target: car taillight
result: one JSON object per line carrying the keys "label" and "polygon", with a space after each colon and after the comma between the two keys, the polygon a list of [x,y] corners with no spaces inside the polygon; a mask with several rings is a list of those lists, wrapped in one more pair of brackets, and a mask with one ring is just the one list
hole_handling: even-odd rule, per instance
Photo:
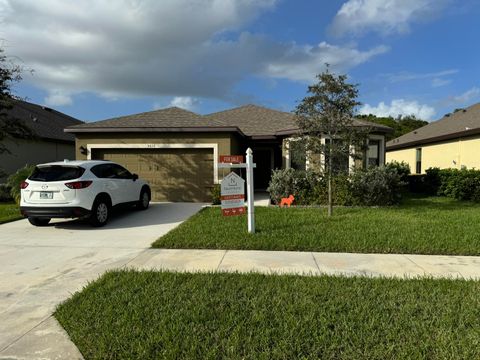
{"label": "car taillight", "polygon": [[81,189],[86,188],[92,184],[92,181],[75,181],[77,182],[73,182],[65,183],[65,186],[71,189]]}
{"label": "car taillight", "polygon": [[21,181],[20,188],[23,189],[24,189],[28,187],[29,183],[25,181],[23,181],[22,183]]}

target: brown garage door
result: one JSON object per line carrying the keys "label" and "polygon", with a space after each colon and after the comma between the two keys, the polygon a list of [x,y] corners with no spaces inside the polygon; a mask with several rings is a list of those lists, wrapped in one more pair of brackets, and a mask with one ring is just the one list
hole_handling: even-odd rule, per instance
{"label": "brown garage door", "polygon": [[92,155],[93,159],[111,160],[122,165],[133,173],[137,173],[139,177],[147,181],[151,187],[153,201],[173,201],[196,202],[206,202],[211,201],[211,189],[213,185],[213,149],[95,149]]}

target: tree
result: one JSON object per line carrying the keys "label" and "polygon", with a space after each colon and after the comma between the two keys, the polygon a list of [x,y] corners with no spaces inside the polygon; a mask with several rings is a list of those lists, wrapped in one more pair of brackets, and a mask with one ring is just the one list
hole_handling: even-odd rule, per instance
{"label": "tree", "polygon": [[357,115],[357,118],[363,120],[391,127],[395,132],[386,135],[386,140],[388,141],[398,137],[415,130],[428,124],[428,122],[423,120],[417,119],[415,115],[401,116],[394,118],[390,116],[388,117],[378,117],[372,114],[367,115]]}
{"label": "tree", "polygon": [[[10,153],[4,142],[5,139],[10,138],[32,138],[33,134],[29,127],[21,120],[14,117],[9,114],[9,110],[13,107],[13,103],[17,97],[12,94],[11,87],[22,79],[21,74],[23,69],[19,65],[14,63],[10,58],[5,55],[4,50],[0,47],[0,154],[5,153]],[[2,175],[2,171],[0,168],[0,178]]]}
{"label": "tree", "polygon": [[333,212],[332,180],[341,170],[347,170],[337,165],[346,159],[348,164],[349,157],[358,158],[366,148],[369,129],[365,127],[355,126],[354,114],[356,107],[361,104],[357,101],[358,91],[358,84],[348,84],[346,75],[337,75],[330,73],[327,64],[327,69],[317,76],[318,82],[308,87],[308,94],[297,106],[295,112],[296,118],[300,131],[300,138],[305,144],[307,155],[318,154],[323,156],[323,171],[327,178],[328,188],[328,215],[331,216]]}

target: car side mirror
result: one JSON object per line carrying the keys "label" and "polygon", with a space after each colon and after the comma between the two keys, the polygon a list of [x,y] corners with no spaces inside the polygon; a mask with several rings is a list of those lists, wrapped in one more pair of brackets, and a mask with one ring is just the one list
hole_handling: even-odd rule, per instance
{"label": "car side mirror", "polygon": [[132,177],[133,181],[135,181],[140,177],[136,174],[133,174]]}

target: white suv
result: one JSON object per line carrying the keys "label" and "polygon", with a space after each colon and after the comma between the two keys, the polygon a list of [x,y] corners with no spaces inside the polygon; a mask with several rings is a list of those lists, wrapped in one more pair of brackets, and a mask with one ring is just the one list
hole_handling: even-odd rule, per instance
{"label": "white suv", "polygon": [[121,165],[108,161],[98,161],[94,160],[82,161],[67,161],[61,162],[55,162],[37,165],[31,175],[21,184],[21,196],[20,211],[34,226],[44,226],[48,224],[51,218],[88,218],[93,226],[102,226],[107,223],[112,207],[122,205],[135,205],[140,209],[147,209],[151,198],[151,190],[147,183],[139,179],[137,175],[131,173]]}

